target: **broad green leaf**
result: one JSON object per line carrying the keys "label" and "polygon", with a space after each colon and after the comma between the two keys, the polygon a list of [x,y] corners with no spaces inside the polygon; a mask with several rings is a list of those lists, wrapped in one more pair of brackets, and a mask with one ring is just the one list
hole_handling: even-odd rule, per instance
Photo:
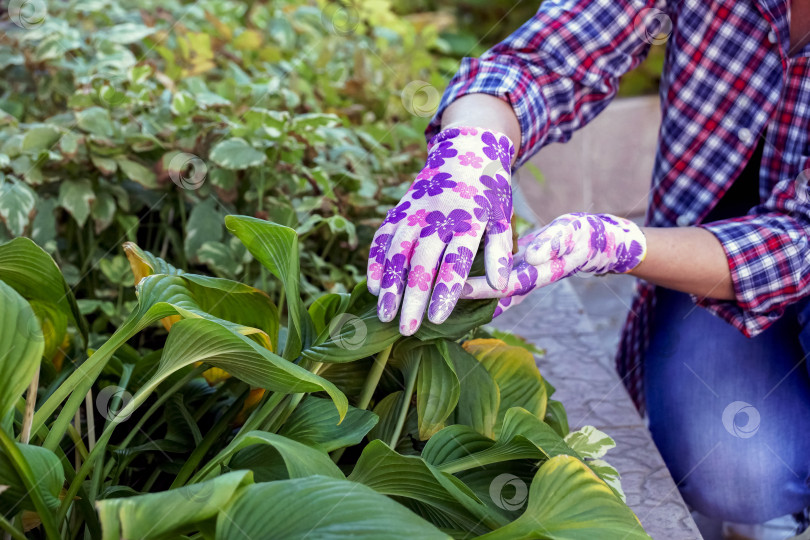
{"label": "broad green leaf", "polygon": [[444,427],[445,421],[457,406],[460,393],[460,385],[459,380],[451,361],[440,353],[437,346],[429,345],[423,348],[416,385],[418,418],[419,422],[419,435],[421,440],[426,440]]}
{"label": "broad green leaf", "polygon": [[[342,420],[348,409],[348,399],[331,383],[299,366],[281,358],[247,337],[232,331],[218,322],[201,318],[188,318],[174,324],[167,340],[157,371],[119,414],[124,417],[132,412],[165,379],[182,368],[198,362],[203,362],[222,369],[249,384],[270,390],[288,393],[300,393],[324,391],[331,396]],[[151,276],[146,282],[158,276]]]}
{"label": "broad green leaf", "polygon": [[317,299],[310,307],[308,311],[313,322],[314,331],[321,335],[330,325],[335,318],[346,311],[349,303],[350,295],[334,293],[332,294],[325,294]]}
{"label": "broad green leaf", "polygon": [[581,456],[585,458],[595,459],[602,458],[608,451],[616,446],[615,441],[610,437],[601,431],[591,426],[585,426],[578,431],[569,433],[565,438],[565,442]]}
{"label": "broad green leaf", "polygon": [[570,540],[620,540],[649,539],[636,516],[593,471],[576,458],[569,456],[557,456],[550,459],[541,466],[529,488],[528,503],[522,516],[510,524],[481,537],[482,540],[517,539]]}
{"label": "broad green leaf", "polygon": [[444,340],[438,343],[439,351],[444,357],[452,362],[460,383],[460,390],[458,404],[455,413],[455,423],[466,425],[471,427],[483,435],[491,438],[495,437],[494,429],[497,421],[500,402],[500,391],[493,379],[481,363],[461,347],[458,343]]}
{"label": "broad green leaf", "polygon": [[517,459],[544,460],[554,456],[563,454],[580,457],[553,429],[524,409],[514,408],[507,412],[501,433],[494,441],[479,434],[467,426],[458,425],[450,426],[440,431],[429,440],[423,451],[422,457],[429,463],[447,472],[454,472]]}
{"label": "broad green leaf", "polygon": [[98,107],[92,107],[76,113],[77,124],[79,128],[89,133],[103,137],[112,137],[114,130],[111,117],[108,110]]}
{"label": "broad green leaf", "polygon": [[416,338],[426,341],[437,339],[446,339],[455,340],[463,338],[470,331],[484,324],[491,322],[498,301],[494,300],[460,300],[457,304],[449,318],[443,323],[435,324],[425,319],[415,335]]}
{"label": "broad green leaf", "polygon": [[52,359],[60,346],[64,341],[67,330],[69,315],[62,311],[56,303],[39,300],[32,300],[28,302],[37,317],[42,332],[44,344],[43,356],[48,360]]}
{"label": "broad green leaf", "polygon": [[21,181],[12,181],[8,178],[2,180],[2,175],[0,175],[0,216],[11,234],[14,236],[20,236],[24,234],[35,208],[37,200],[37,195],[31,188]]}
{"label": "broad green leaf", "polygon": [[550,399],[547,405],[546,415],[544,421],[552,427],[560,436],[564,437],[569,434],[570,431],[567,414],[562,403],[556,400]]}
{"label": "broad green leaf", "polygon": [[588,460],[587,465],[620,497],[620,499],[626,503],[626,496],[622,488],[620,475],[616,468],[605,461],[600,459]]}
{"label": "broad green leaf", "polygon": [[478,359],[494,379],[500,391],[500,407],[494,433],[498,434],[505,415],[511,407],[520,407],[529,411],[541,419],[545,416],[547,401],[547,391],[542,377],[537,369],[533,355],[524,348],[508,345],[498,339],[476,339],[468,341],[463,344],[464,349]]}
{"label": "broad green leaf", "polygon": [[12,287],[26,299],[35,300],[57,305],[62,312],[72,319],[86,340],[87,331],[86,322],[80,312],[73,293],[53,259],[41,248],[28,238],[17,238],[0,246],[0,278]]}
{"label": "broad green leaf", "polygon": [[448,539],[449,537],[429,523],[390,499],[361,484],[354,482],[320,476],[256,484],[244,488],[221,512],[217,520],[216,535],[217,540],[244,540],[267,537],[270,530],[273,537],[288,540],[347,538],[374,540]]}
{"label": "broad green leaf", "polygon": [[309,341],[314,332],[312,322],[300,299],[299,288],[300,277],[298,239],[293,229],[258,219],[245,216],[226,216],[225,221],[226,227],[245,245],[252,255],[282,282],[286,293],[288,316],[288,335],[283,357],[292,360],[298,357],[304,344]]}
{"label": "broad green leaf", "polygon": [[58,199],[59,205],[70,213],[79,225],[83,226],[91,212],[91,206],[95,199],[92,183],[88,180],[84,179],[80,180],[66,180],[61,181]]}
{"label": "broad green leaf", "polygon": [[27,130],[23,138],[21,148],[24,151],[35,153],[44,150],[48,150],[59,140],[61,132],[57,127],[49,125],[38,125]]}
{"label": "broad green leaf", "polygon": [[[31,470],[37,482],[37,486],[48,508],[56,509],[59,505],[58,497],[65,480],[64,473],[61,462],[55,454],[41,447],[25,444],[15,443]],[[20,474],[7,454],[0,449],[0,485],[8,486],[6,490],[0,492],[0,514],[13,515],[22,510],[35,510],[32,502]]]}
{"label": "broad green leaf", "polygon": [[529,342],[524,338],[518,335],[492,327],[486,325],[483,329],[494,338],[502,341],[508,345],[521,347],[536,355],[544,355],[545,351],[534,344]]}
{"label": "broad green leaf", "polygon": [[378,418],[373,412],[350,407],[342,423],[331,401],[313,396],[307,396],[298,406],[280,429],[279,434],[307,445],[329,452],[345,447],[359,444],[369,432],[378,422]]}
{"label": "broad green leaf", "polygon": [[350,362],[377,354],[400,338],[397,322],[382,323],[379,319],[376,309],[376,297],[369,293],[364,282],[356,286],[351,296],[348,307],[345,311],[325,322],[326,326],[320,333],[313,345],[303,351],[303,356],[314,361],[329,363],[339,363]]}
{"label": "broad green leaf", "polygon": [[36,204],[36,215],[31,224],[31,231],[30,238],[47,252],[52,253],[56,250],[57,244],[57,228],[56,217],[54,211],[57,206],[57,202],[55,198],[49,197],[44,198],[40,198]]}
{"label": "broad green leaf", "polygon": [[266,157],[265,153],[255,149],[244,139],[240,138],[232,138],[220,142],[215,145],[211,151],[210,158],[216,164],[225,169],[236,170],[242,170],[261,165],[266,161]]}
{"label": "broad green leaf", "polygon": [[155,174],[152,170],[137,162],[121,157],[117,157],[116,161],[120,170],[126,177],[148,189],[155,189],[158,187]]}
{"label": "broad green leaf", "polygon": [[223,238],[222,215],[218,210],[215,198],[209,197],[194,206],[189,216],[185,232],[184,247],[187,259],[195,259],[200,248],[206,241],[219,241]]}
{"label": "broad green leaf", "polygon": [[0,354],[0,418],[5,417],[28,386],[41,360],[44,348],[44,340],[41,328],[34,312],[26,300],[6,282],[0,280]]}
{"label": "broad green leaf", "polygon": [[281,435],[262,431],[251,431],[236,438],[217,456],[218,460],[224,460],[236,454],[229,466],[233,469],[252,469],[257,482],[293,478],[302,478],[314,475],[320,475],[343,479],[345,476],[325,451],[311,447]]}
{"label": "broad green leaf", "polygon": [[496,527],[500,524],[488,511],[485,505],[465,486],[452,476],[428,464],[420,457],[400,455],[378,439],[369,443],[364,449],[354,469],[348,479],[365,485],[380,493],[390,496],[409,498],[432,506],[456,524],[457,529],[475,534],[482,534],[488,530],[481,526],[482,521],[492,527]]}
{"label": "broad green leaf", "polygon": [[142,278],[154,274],[160,274],[177,275],[185,273],[181,270],[176,268],[162,259],[147,251],[143,250],[136,244],[132,242],[124,242],[123,248],[128,259],[135,278],[136,286]]}
{"label": "broad green leaf", "polygon": [[227,504],[240,490],[244,486],[253,483],[251,471],[234,471],[210,480],[167,491],[122,498],[99,500],[96,504],[101,522],[104,540],[170,537],[175,538],[182,534],[195,531],[200,523],[215,517],[221,508]]}
{"label": "broad green leaf", "polygon": [[114,43],[126,45],[142,41],[146,37],[155,33],[156,29],[145,25],[132,22],[126,22],[110,27],[104,34],[104,38]]}

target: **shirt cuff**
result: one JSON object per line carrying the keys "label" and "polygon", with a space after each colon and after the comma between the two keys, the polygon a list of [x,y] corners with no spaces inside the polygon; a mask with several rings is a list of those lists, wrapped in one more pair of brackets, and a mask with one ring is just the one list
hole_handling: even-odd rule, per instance
{"label": "shirt cuff", "polygon": [[521,127],[521,138],[517,161],[512,168],[517,169],[543,146],[549,127],[549,118],[546,102],[537,80],[519,66],[488,59],[472,58],[464,58],[459,70],[450,82],[442,97],[438,109],[426,130],[426,137],[428,141],[441,130],[441,119],[445,109],[459,97],[470,94],[481,93],[494,96],[510,104],[516,115]]}

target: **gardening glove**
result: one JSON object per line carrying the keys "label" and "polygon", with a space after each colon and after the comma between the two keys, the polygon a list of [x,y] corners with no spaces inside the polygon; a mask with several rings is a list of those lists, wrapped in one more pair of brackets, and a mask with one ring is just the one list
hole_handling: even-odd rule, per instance
{"label": "gardening glove", "polygon": [[368,291],[378,296],[378,317],[384,322],[394,320],[401,302],[400,333],[411,336],[419,327],[428,304],[428,319],[438,325],[447,319],[461,294],[481,239],[485,236],[485,281],[489,289],[505,290],[512,265],[512,199],[510,167],[515,150],[512,142],[504,134],[473,127],[458,127],[442,130],[429,142],[427,163],[399,204],[388,212],[372,243],[367,274]]}
{"label": "gardening glove", "polygon": [[571,213],[559,217],[543,228],[518,240],[519,247],[506,291],[493,290],[481,277],[470,278],[464,286],[462,299],[501,298],[495,313],[496,317],[506,309],[520,303],[530,291],[576,274],[626,273],[635,268],[645,258],[647,250],[645,236],[639,227],[629,220],[608,214]]}

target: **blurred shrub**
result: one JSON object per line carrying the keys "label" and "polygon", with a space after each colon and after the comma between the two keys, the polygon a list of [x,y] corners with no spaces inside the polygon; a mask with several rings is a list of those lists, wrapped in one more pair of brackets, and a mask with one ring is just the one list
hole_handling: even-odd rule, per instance
{"label": "blurred shrub", "polygon": [[[201,266],[222,277],[243,279],[272,288],[245,248],[225,235],[221,217],[229,212],[253,215],[296,228],[304,244],[301,263],[304,291],[347,291],[364,272],[366,247],[384,211],[398,199],[424,154],[423,130],[429,115],[402,101],[403,88],[416,79],[442,88],[430,51],[438,37],[430,25],[416,25],[395,15],[384,2],[360,2],[357,9],[303,1],[239,2],[228,0],[77,0],[34,3],[43,8],[8,14],[0,23],[0,174],[0,238],[28,235],[54,255],[81,297],[99,300],[84,306],[116,315],[112,301],[128,282],[124,256],[103,257],[126,239],[187,266]],[[432,98],[423,92],[414,100]]]}

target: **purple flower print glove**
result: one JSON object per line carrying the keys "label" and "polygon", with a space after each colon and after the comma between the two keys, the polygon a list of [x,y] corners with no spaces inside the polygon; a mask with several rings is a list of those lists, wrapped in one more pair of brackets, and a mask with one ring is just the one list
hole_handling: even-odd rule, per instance
{"label": "purple flower print glove", "polygon": [[519,248],[506,292],[493,290],[483,278],[470,278],[464,286],[462,298],[501,298],[495,313],[496,317],[506,309],[520,303],[530,291],[576,274],[626,273],[638,266],[647,254],[646,239],[640,228],[629,220],[607,214],[570,213],[559,217],[543,228],[518,240]]}
{"label": "purple flower print glove", "polygon": [[370,251],[367,279],[369,291],[378,296],[378,316],[383,322],[393,321],[401,304],[400,333],[411,336],[420,326],[427,306],[429,321],[440,324],[448,318],[460,295],[481,240],[485,236],[485,266],[487,287],[502,290],[506,287],[512,264],[512,200],[510,166],[515,150],[512,142],[503,134],[472,127],[444,129],[429,142],[427,164],[398,205],[390,211],[375,235]]}

